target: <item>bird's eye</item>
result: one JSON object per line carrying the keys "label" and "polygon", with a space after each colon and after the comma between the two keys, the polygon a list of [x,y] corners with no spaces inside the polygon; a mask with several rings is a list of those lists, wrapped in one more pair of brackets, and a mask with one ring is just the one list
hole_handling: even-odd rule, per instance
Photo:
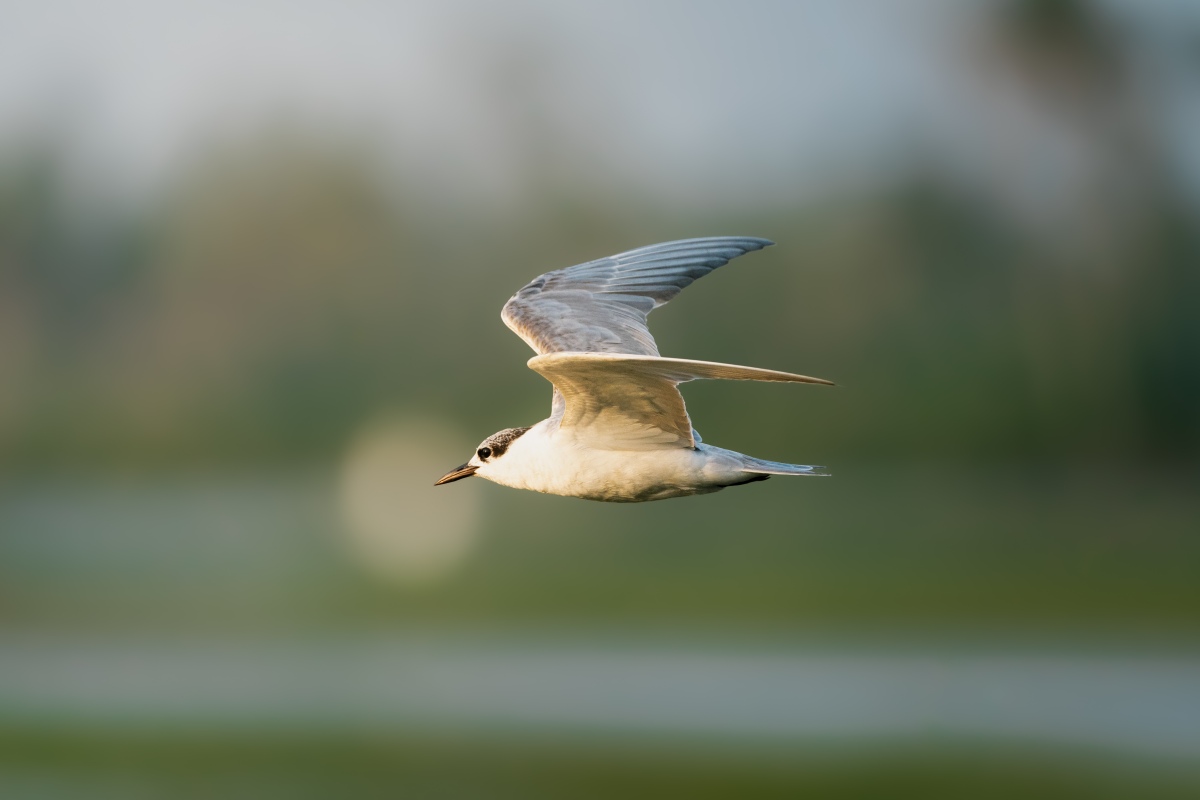
{"label": "bird's eye", "polygon": [[486,446],[481,448],[477,452],[478,458],[485,460],[491,456],[492,452],[491,448]]}

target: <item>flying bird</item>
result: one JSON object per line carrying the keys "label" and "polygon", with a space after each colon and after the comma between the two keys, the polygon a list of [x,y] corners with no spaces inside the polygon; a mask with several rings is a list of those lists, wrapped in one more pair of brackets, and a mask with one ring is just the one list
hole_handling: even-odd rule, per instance
{"label": "flying bird", "polygon": [[822,467],[766,461],[706,444],[693,427],[677,385],[696,379],[775,381],[833,385],[830,381],[779,371],[703,361],[661,357],[646,322],[649,312],[673,299],[682,289],[738,256],[772,245],[770,240],[747,237],[707,237],[662,243],[546,273],[525,286],[503,305],[502,321],[538,353],[526,364],[553,384],[551,417],[529,427],[507,428],[484,439],[470,460],[438,479],[436,486],[475,475],[509,487],[602,501],[638,502],[714,492],[726,487],[764,480],[773,475],[824,475]]}

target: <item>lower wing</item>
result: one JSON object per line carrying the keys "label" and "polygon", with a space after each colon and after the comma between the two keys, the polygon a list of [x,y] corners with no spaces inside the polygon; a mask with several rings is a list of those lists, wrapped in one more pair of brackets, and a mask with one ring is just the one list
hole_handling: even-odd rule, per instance
{"label": "lower wing", "polygon": [[574,429],[593,446],[621,449],[654,449],[668,447],[695,447],[696,438],[677,384],[697,379],[749,380],[834,385],[830,381],[781,371],[712,362],[642,355],[584,352],[560,352],[536,356],[528,361],[528,366],[551,381],[563,401],[554,405],[562,427]]}

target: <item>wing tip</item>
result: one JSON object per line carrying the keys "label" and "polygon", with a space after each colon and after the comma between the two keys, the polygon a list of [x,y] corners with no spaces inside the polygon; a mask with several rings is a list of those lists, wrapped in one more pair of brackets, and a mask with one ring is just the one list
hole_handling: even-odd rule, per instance
{"label": "wing tip", "polygon": [[773,240],[761,237],[745,236],[719,236],[715,237],[703,237],[693,241],[703,241],[708,240],[714,243],[724,241],[724,242],[735,243],[740,247],[744,248],[745,252],[752,252],[770,247],[776,244]]}
{"label": "wing tip", "polygon": [[742,250],[743,254],[772,246],[776,243],[769,239],[761,237],[721,235],[722,236],[709,236],[680,239],[646,245],[609,256],[609,258],[618,259],[632,256],[699,246],[731,246]]}

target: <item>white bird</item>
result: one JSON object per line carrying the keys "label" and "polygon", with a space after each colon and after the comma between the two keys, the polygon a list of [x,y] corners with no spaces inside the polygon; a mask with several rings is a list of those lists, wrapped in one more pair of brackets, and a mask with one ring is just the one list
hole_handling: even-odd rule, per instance
{"label": "white bird", "polygon": [[502,321],[538,353],[526,364],[553,384],[552,415],[534,426],[501,430],[483,441],[469,461],[437,480],[436,486],[475,475],[509,487],[602,501],[637,502],[714,492],[726,487],[767,479],[770,475],[822,475],[821,467],[772,462],[705,444],[692,425],[677,385],[697,378],[794,382],[833,385],[830,381],[772,370],[702,361],[661,357],[647,326],[647,314],[675,297],[683,288],[734,258],[774,244],[768,240],[748,237],[712,237],[661,243],[544,274],[524,287],[503,306]]}

